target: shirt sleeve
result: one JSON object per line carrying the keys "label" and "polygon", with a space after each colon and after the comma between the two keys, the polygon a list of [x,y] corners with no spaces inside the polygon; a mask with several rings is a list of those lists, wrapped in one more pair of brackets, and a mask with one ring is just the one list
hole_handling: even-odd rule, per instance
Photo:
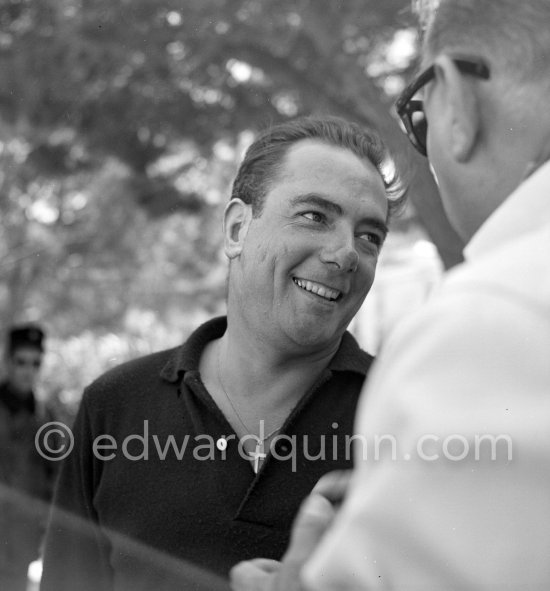
{"label": "shirt sleeve", "polygon": [[550,588],[550,400],[550,321],[548,315],[515,299],[489,292],[473,293],[456,290],[428,306],[394,335],[381,355],[359,405],[354,452],[357,466],[348,496],[334,524],[303,571],[304,586],[309,590],[466,590],[523,589],[532,591]]}
{"label": "shirt sleeve", "polygon": [[108,591],[112,589],[112,574],[109,562],[110,545],[105,535],[101,532],[94,506],[94,493],[99,475],[99,466],[95,464],[92,445],[93,431],[85,393],[73,427],[74,447],[63,463],[56,487],[49,525],[46,537],[41,591]]}

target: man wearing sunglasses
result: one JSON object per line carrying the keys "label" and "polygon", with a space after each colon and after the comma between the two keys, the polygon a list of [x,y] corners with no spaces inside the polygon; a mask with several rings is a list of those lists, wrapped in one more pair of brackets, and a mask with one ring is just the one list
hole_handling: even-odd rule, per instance
{"label": "man wearing sunglasses", "polygon": [[34,392],[44,352],[44,331],[35,324],[14,326],[9,330],[5,351],[6,380],[0,384],[0,589],[8,591],[25,591],[27,587],[27,572],[29,563],[37,558],[47,515],[47,506],[53,483],[53,469],[38,453],[35,447],[35,435],[41,424],[50,419],[46,409],[35,399]]}
{"label": "man wearing sunglasses", "polygon": [[[451,272],[427,306],[400,326],[386,344],[361,397],[355,431],[372,444],[377,437],[392,436],[394,453],[377,454],[374,444],[365,455],[361,446],[356,447],[356,467],[343,506],[333,519],[331,505],[320,496],[311,497],[294,528],[294,540],[282,565],[245,563],[234,570],[234,589],[296,589],[300,571],[304,588],[318,591],[373,589],[471,590],[516,589],[539,591],[550,588],[550,1],[546,0],[442,0],[438,3],[417,1],[417,6],[429,4],[421,73],[399,98],[396,107],[413,145],[430,159],[449,219],[466,243],[465,263]],[[329,522],[333,522],[304,568],[300,568]],[[333,499],[329,482],[325,481],[320,492]]]}

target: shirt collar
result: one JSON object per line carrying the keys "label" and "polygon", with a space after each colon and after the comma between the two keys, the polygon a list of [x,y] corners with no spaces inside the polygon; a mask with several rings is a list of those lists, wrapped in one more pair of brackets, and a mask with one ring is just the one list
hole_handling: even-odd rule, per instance
{"label": "shirt collar", "polygon": [[[180,373],[193,370],[198,370],[201,355],[208,342],[224,336],[227,326],[227,317],[216,317],[208,321],[195,330],[183,345],[174,350],[168,361],[160,373],[161,378],[170,382],[177,382],[180,377]],[[358,373],[365,376],[374,358],[361,349],[352,335],[347,330],[344,334],[339,348],[329,364],[328,369],[334,371],[348,371]]]}
{"label": "shirt collar", "polygon": [[177,382],[180,373],[193,370],[198,370],[201,355],[208,342],[222,337],[226,330],[227,326],[227,321],[226,317],[217,317],[206,322],[197,328],[190,336],[185,343],[176,349],[170,357],[168,361],[161,371],[160,376],[164,379],[170,382]]}
{"label": "shirt collar", "polygon": [[366,376],[371,363],[374,359],[374,357],[362,350],[355,339],[350,333],[346,331],[342,338],[340,346],[336,353],[328,365],[328,369],[334,371],[348,371],[357,373]]}
{"label": "shirt collar", "polygon": [[464,251],[466,260],[478,258],[488,252],[525,234],[533,232],[550,221],[550,162],[547,162],[530,176],[507,198],[483,224],[472,238]]}

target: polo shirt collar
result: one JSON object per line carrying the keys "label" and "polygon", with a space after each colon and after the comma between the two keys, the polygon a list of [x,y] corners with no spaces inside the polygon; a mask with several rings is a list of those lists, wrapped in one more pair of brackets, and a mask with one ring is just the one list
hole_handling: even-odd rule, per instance
{"label": "polo shirt collar", "polygon": [[198,370],[201,355],[207,344],[211,341],[222,337],[226,330],[227,326],[227,320],[225,316],[211,319],[200,326],[192,333],[185,343],[176,349],[170,357],[168,361],[161,371],[160,376],[164,379],[170,382],[177,382],[180,373],[193,370]]}
{"label": "polo shirt collar", "polygon": [[374,358],[369,354],[362,350],[355,339],[350,333],[346,331],[343,336],[338,350],[328,365],[328,369],[334,371],[345,371],[354,372],[366,377],[370,364]]}
{"label": "polo shirt collar", "polygon": [[[203,324],[194,331],[183,345],[174,350],[168,361],[160,373],[161,378],[170,382],[177,382],[181,374],[187,371],[198,370],[201,355],[207,344],[211,341],[222,337],[227,327],[227,317],[215,317]],[[365,376],[374,357],[361,350],[353,336],[347,330],[344,334],[339,348],[327,367],[332,371],[345,371],[354,372]]]}

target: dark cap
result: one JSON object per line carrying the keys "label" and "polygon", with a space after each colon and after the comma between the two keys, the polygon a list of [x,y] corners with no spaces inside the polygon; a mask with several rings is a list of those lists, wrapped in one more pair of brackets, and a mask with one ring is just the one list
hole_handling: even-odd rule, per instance
{"label": "dark cap", "polygon": [[8,336],[8,344],[7,342],[9,353],[12,354],[17,348],[24,347],[31,347],[44,351],[43,342],[45,338],[45,332],[37,325],[30,324],[26,325],[15,326],[10,329]]}

